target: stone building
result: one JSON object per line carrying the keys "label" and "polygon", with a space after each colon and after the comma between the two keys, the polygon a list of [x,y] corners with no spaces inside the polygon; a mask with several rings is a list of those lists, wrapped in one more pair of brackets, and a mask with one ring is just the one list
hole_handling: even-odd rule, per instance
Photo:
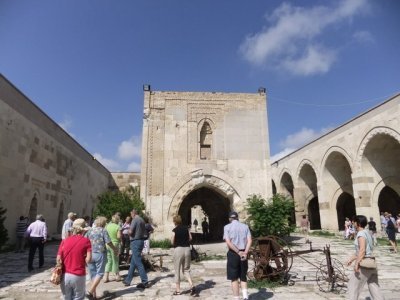
{"label": "stone building", "polygon": [[191,207],[200,206],[208,218],[211,239],[218,240],[222,238],[223,226],[228,223],[228,213],[232,210],[242,212],[247,198],[250,194],[259,194],[265,197],[271,194],[270,175],[268,133],[265,88],[254,94],[198,92],[169,92],[151,91],[149,87],[144,91],[144,115],[142,145],[141,195],[151,216],[157,227],[156,233],[160,236],[169,236],[173,227],[172,216],[179,213],[182,217],[184,225],[192,222]]}
{"label": "stone building", "polygon": [[343,230],[345,217],[351,217],[357,214],[361,214],[372,217],[380,223],[379,218],[380,212],[400,213],[400,94],[399,94],[333,130],[305,146],[277,161],[272,163],[272,186],[273,192],[283,193],[294,198],[296,205],[296,216],[298,221],[303,214],[309,215],[312,229],[320,229]]}
{"label": "stone building", "polygon": [[30,220],[35,220],[36,214],[43,214],[47,224],[50,236],[57,236],[61,231],[62,225],[69,211],[76,212],[79,216],[91,215],[99,194],[106,190],[113,181],[109,171],[39,108],[7,80],[4,76],[0,75],[0,206],[7,209],[5,225],[8,230],[11,244],[14,240],[15,224],[20,215],[28,216]]}

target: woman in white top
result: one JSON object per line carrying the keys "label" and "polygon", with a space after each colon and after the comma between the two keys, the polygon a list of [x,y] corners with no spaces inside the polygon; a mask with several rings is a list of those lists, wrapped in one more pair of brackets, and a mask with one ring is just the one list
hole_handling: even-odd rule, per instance
{"label": "woman in white top", "polygon": [[348,261],[346,265],[350,266],[355,260],[354,271],[350,276],[348,287],[349,299],[354,300],[358,300],[362,289],[367,282],[368,288],[371,295],[374,300],[384,299],[379,287],[377,269],[375,268],[365,268],[360,266],[360,262],[365,258],[371,257],[372,259],[373,243],[372,238],[369,233],[365,228],[367,224],[367,217],[358,214],[354,219],[354,226],[357,233],[354,243],[356,252]]}

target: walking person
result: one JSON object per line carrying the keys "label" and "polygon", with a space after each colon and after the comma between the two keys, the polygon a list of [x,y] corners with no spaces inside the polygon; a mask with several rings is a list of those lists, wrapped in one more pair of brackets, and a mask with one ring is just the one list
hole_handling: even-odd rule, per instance
{"label": "walking person", "polygon": [[131,216],[127,216],[125,220],[125,222],[122,226],[122,247],[121,252],[122,258],[125,262],[129,262],[130,242],[130,240],[129,231],[132,219]]}
{"label": "walking person", "polygon": [[194,227],[195,231],[196,232],[197,232],[198,222],[199,221],[195,218],[193,222]]}
{"label": "walking person", "polygon": [[150,223],[149,217],[147,216],[144,217],[145,225],[145,234],[144,247],[142,253],[142,254],[147,255],[150,253],[150,236],[154,231],[154,229]]}
{"label": "walking person", "polygon": [[397,249],[396,232],[397,230],[395,225],[391,218],[391,215],[388,213],[385,214],[386,220],[386,230],[389,241],[392,247],[391,251],[397,253]]}
{"label": "walking person", "polygon": [[[107,245],[106,247],[107,253],[107,262],[105,268],[104,282],[106,283],[109,282],[109,273],[112,272],[115,274],[115,281],[122,281],[119,272],[119,253],[115,253],[111,247]],[[110,237],[111,241],[115,248],[119,249],[121,239],[121,235],[120,218],[116,213],[112,218],[110,223],[107,224],[105,228]]]}
{"label": "walking person", "polygon": [[105,270],[105,266],[107,262],[106,245],[108,245],[114,252],[116,254],[118,253],[118,249],[114,246],[110,238],[108,233],[105,229],[107,220],[104,216],[99,216],[94,220],[94,225],[87,233],[87,237],[90,239],[92,247],[92,261],[88,264],[91,280],[90,287],[87,292],[86,297],[91,300],[96,298],[96,289],[104,275]]}
{"label": "walking person", "polygon": [[307,215],[303,215],[301,220],[300,223],[301,228],[301,232],[304,236],[306,244],[307,243],[309,242],[308,234],[309,234],[310,223],[307,217]]}
{"label": "walking person", "polygon": [[238,214],[232,211],[229,215],[230,224],[224,226],[224,235],[223,237],[228,247],[227,260],[227,279],[231,280],[231,284],[234,298],[234,300],[240,300],[239,292],[241,287],[243,298],[243,300],[248,300],[247,279],[248,261],[247,256],[252,243],[252,237],[248,226],[238,221]]}
{"label": "walking person", "polygon": [[139,215],[137,211],[134,208],[131,213],[132,220],[130,230],[129,228],[130,239],[130,243],[132,254],[130,265],[127,277],[125,278],[123,282],[125,286],[130,286],[131,282],[133,278],[135,269],[137,268],[141,279],[140,283],[136,285],[137,288],[142,289],[150,287],[148,281],[148,277],[144,268],[141,255],[144,245],[144,241],[146,232],[145,227],[145,223],[143,219]]}
{"label": "walking person", "polygon": [[85,233],[86,223],[84,219],[79,218],[74,221],[72,227],[72,235],[67,239],[62,240],[57,253],[57,264],[63,264],[63,274],[61,282],[61,289],[64,300],[83,300],[85,297],[85,292],[86,272],[85,265],[91,261],[92,257],[92,248],[90,240],[83,236]]}
{"label": "walking person", "polygon": [[77,217],[76,213],[70,212],[68,213],[68,217],[65,221],[62,228],[62,232],[61,236],[63,240],[69,237],[72,233],[72,228],[73,222],[76,218]]}
{"label": "walking person", "polygon": [[354,220],[354,224],[357,234],[354,242],[356,250],[356,253],[348,260],[347,265],[350,266],[355,260],[354,267],[354,272],[350,275],[350,279],[348,285],[348,295],[350,300],[358,300],[362,289],[367,282],[368,288],[373,300],[379,300],[384,299],[379,286],[377,268],[369,268],[361,267],[360,264],[364,258],[372,257],[373,245],[372,239],[369,233],[365,228],[367,224],[367,218],[362,215],[357,215]]}
{"label": "walking person", "polygon": [[16,224],[16,242],[15,253],[22,252],[24,252],[25,242],[25,234],[28,227],[28,220],[26,217],[22,216],[20,216],[19,219]]}
{"label": "walking person", "polygon": [[37,249],[39,249],[39,268],[43,267],[44,261],[44,245],[47,239],[47,227],[43,217],[41,214],[36,216],[36,221],[30,224],[26,232],[26,236],[28,236],[30,245],[28,263],[28,270],[30,273],[33,269],[33,263],[34,257]]}
{"label": "walking person", "polygon": [[196,291],[191,277],[190,268],[191,259],[190,246],[190,242],[192,238],[190,231],[187,226],[182,225],[182,221],[181,216],[177,215],[173,217],[173,220],[175,227],[171,238],[171,242],[174,248],[174,252],[173,256],[175,273],[175,284],[176,286],[173,295],[181,295],[180,279],[181,269],[183,273],[190,285],[191,295],[195,295]]}
{"label": "walking person", "polygon": [[373,239],[373,245],[376,246],[377,246],[377,234],[376,223],[373,219],[373,217],[370,217],[370,221],[368,223],[368,229]]}

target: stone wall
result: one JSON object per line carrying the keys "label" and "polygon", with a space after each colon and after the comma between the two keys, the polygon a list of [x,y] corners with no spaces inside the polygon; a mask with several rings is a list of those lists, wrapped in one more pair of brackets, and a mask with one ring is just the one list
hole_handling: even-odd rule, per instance
{"label": "stone wall", "polygon": [[108,170],[96,160],[69,135],[4,77],[0,75],[0,206],[5,207],[7,211],[5,224],[12,242],[14,241],[15,231],[15,223],[20,215],[28,216],[33,220],[37,214],[43,214],[47,224],[50,236],[57,236],[61,231],[61,227],[69,211],[75,212],[81,216],[91,214],[96,202],[97,196],[108,188],[112,179]]}
{"label": "stone wall", "polygon": [[134,172],[112,172],[111,174],[115,184],[114,188],[116,188],[122,191],[126,189],[128,187],[140,187],[140,173]]}

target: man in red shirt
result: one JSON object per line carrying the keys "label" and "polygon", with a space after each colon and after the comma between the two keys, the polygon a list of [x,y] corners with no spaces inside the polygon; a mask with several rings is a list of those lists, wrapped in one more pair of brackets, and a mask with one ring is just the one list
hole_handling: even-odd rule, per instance
{"label": "man in red shirt", "polygon": [[73,299],[84,300],[85,294],[86,264],[90,262],[92,257],[91,252],[92,249],[90,240],[82,235],[85,233],[85,219],[76,219],[73,223],[72,230],[73,228],[73,235],[63,240],[59,247],[57,255],[57,263],[61,263],[63,266],[63,271],[64,275],[61,284],[61,288],[64,299]]}

